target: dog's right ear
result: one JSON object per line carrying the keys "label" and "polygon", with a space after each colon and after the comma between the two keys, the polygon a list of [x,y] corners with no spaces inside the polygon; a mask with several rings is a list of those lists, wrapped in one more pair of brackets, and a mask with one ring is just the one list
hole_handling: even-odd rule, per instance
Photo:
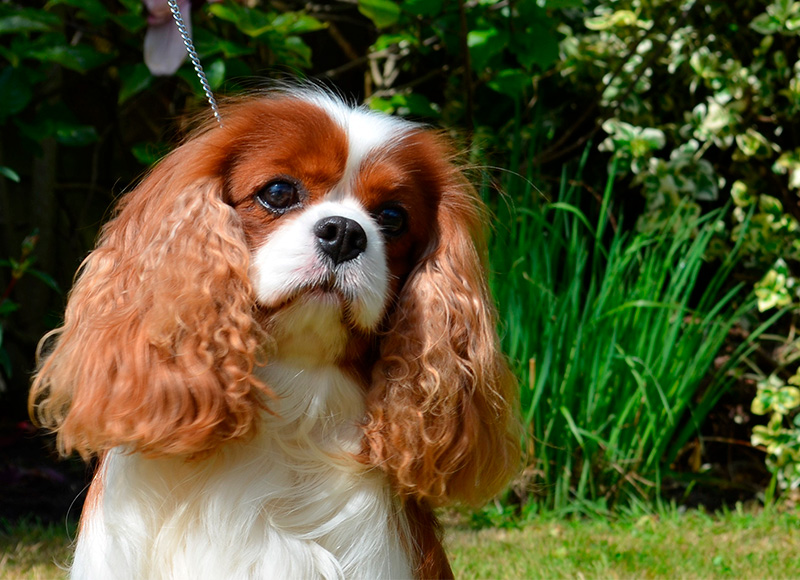
{"label": "dog's right ear", "polygon": [[75,450],[85,457],[117,446],[151,456],[204,454],[223,442],[251,435],[270,392],[253,374],[262,331],[254,317],[254,296],[248,276],[249,253],[238,215],[223,199],[221,177],[212,171],[203,176],[204,151],[192,140],[168,156],[141,185],[123,199],[116,218],[105,226],[95,250],[84,260],[69,298],[63,325],[40,342],[40,365],[29,396],[30,415],[42,426],[58,432],[59,449],[65,454]]}

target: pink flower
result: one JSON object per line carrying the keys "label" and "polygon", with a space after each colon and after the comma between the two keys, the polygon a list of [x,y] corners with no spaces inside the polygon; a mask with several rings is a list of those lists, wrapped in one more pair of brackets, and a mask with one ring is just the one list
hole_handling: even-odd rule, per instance
{"label": "pink flower", "polygon": [[[148,26],[144,41],[144,60],[151,74],[158,76],[169,76],[174,74],[180,67],[188,55],[185,46],[166,0],[142,0],[148,12]],[[178,0],[178,5],[187,30],[190,35],[192,31],[190,14],[191,6],[191,0]]]}

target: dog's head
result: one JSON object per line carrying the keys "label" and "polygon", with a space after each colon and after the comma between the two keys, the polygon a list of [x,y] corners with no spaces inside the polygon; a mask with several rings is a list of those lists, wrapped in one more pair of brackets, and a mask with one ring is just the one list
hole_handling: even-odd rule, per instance
{"label": "dog's head", "polygon": [[451,162],[451,154],[441,137],[414,124],[347,105],[321,91],[282,91],[229,103],[222,111],[224,127],[206,126],[164,159],[136,189],[125,196],[82,267],[69,299],[63,327],[43,343],[42,362],[30,395],[33,412],[43,425],[58,430],[61,450],[89,454],[120,446],[152,456],[206,454],[228,441],[252,435],[270,406],[270,388],[259,379],[255,367],[275,359],[343,366],[366,384],[365,459],[386,470],[401,492],[442,501],[453,498],[471,501],[496,490],[515,466],[518,446],[512,412],[514,382],[498,349],[494,315],[483,269],[482,215],[473,190]]}

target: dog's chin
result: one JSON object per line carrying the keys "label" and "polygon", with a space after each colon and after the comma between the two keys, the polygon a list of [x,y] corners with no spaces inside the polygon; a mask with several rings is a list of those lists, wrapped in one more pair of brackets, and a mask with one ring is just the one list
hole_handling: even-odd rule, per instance
{"label": "dog's chin", "polygon": [[300,288],[267,304],[263,304],[261,309],[267,331],[275,339],[279,352],[286,356],[305,356],[318,353],[322,354],[324,359],[338,358],[344,354],[350,341],[356,337],[361,337],[372,334],[376,329],[380,321],[380,316],[370,312],[357,297],[351,297],[341,290],[330,285],[318,285]]}
{"label": "dog's chin", "polygon": [[309,314],[314,313],[323,318],[327,319],[334,315],[341,317],[344,324],[348,326],[349,318],[346,313],[353,311],[353,301],[345,296],[342,292],[328,285],[318,285],[316,286],[302,287],[294,290],[267,303],[262,303],[262,310],[268,317]]}
{"label": "dog's chin", "polygon": [[275,359],[302,361],[306,364],[338,363],[353,356],[353,347],[375,331],[378,321],[370,325],[362,325],[359,315],[363,316],[363,311],[358,311],[358,302],[350,299],[340,291],[324,287],[315,287],[299,290],[270,305],[262,305],[261,313],[264,318],[264,325],[274,350],[270,355]]}
{"label": "dog's chin", "polygon": [[313,305],[320,308],[330,308],[340,310],[344,312],[351,308],[351,300],[345,297],[343,293],[333,288],[321,287],[314,287],[303,290],[295,299],[307,304]]}

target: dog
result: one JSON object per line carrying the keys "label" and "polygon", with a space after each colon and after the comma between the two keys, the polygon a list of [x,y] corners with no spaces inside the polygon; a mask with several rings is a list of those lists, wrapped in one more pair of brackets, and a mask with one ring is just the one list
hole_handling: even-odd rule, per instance
{"label": "dog", "polygon": [[477,505],[501,491],[519,466],[520,448],[515,381],[497,341],[496,318],[485,273],[485,213],[443,136],[414,123],[352,106],[322,89],[280,89],[230,101],[222,107],[223,127],[209,121],[166,157],[118,205],[80,269],[67,303],[63,326],[43,339],[30,397],[31,414],[41,426],[55,431],[60,452],[99,458],[83,511],[71,575],[78,579],[452,578],[434,508],[454,504]]}

